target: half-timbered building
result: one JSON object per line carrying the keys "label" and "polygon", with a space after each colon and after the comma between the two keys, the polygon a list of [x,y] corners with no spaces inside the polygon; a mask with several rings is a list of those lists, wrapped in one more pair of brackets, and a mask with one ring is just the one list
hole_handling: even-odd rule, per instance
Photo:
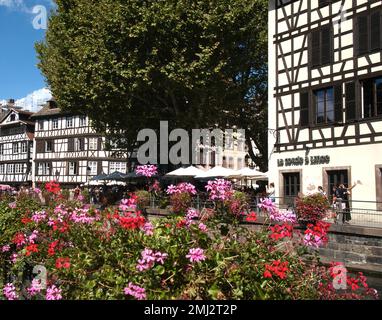
{"label": "half-timbered building", "polygon": [[101,173],[109,174],[115,171],[127,173],[127,154],[123,152],[117,153],[110,151],[106,151],[105,144],[105,138],[95,131],[92,127],[89,118],[86,116],[78,114],[77,115],[63,112],[57,105],[55,101],[51,100],[38,112],[31,117],[35,120],[35,143],[33,169],[33,181],[37,184],[54,180],[66,187],[70,187],[82,184],[87,182],[93,177]]}
{"label": "half-timbered building", "polygon": [[368,204],[362,203],[372,209],[382,209],[382,1],[370,0],[270,0],[269,4],[269,120],[270,182],[275,183],[276,196],[282,197],[295,196],[300,192],[307,193],[322,185],[330,195],[332,187],[338,183],[350,185],[358,182],[352,193],[352,200],[372,201]]}
{"label": "half-timbered building", "polygon": [[0,118],[0,184],[6,184],[14,186],[27,185],[31,185],[32,181],[31,167],[32,163],[34,131],[34,123],[30,120],[31,112],[25,111],[15,107],[13,101],[10,101],[7,106],[2,107]]}

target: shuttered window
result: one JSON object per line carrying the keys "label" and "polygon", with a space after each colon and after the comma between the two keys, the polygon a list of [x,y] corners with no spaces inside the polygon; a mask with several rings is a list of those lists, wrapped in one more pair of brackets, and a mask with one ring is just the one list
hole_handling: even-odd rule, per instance
{"label": "shuttered window", "polygon": [[372,79],[365,80],[361,83],[362,85],[363,100],[362,111],[362,118],[370,118],[380,116],[382,115],[382,78],[374,78]]}
{"label": "shuttered window", "polygon": [[345,84],[345,91],[346,111],[346,121],[352,121],[356,119],[356,87],[355,82],[350,82]]}
{"label": "shuttered window", "polygon": [[311,37],[311,66],[316,67],[322,65],[329,64],[333,62],[333,33],[331,27],[327,26],[319,30],[312,32]]}
{"label": "shuttered window", "polygon": [[373,51],[381,49],[382,45],[381,44],[381,35],[382,37],[381,30],[381,13],[382,12],[378,11],[371,14],[359,16],[357,19],[357,32],[358,54],[361,55],[366,54]]}
{"label": "shuttered window", "polygon": [[370,49],[373,51],[381,48],[381,17],[379,12],[372,14],[370,20]]}
{"label": "shuttered window", "polygon": [[74,150],[74,138],[68,138],[68,152],[73,152]]}
{"label": "shuttered window", "polygon": [[337,84],[334,88],[334,104],[335,118],[335,122],[343,122],[343,95],[342,84],[338,85]]}
{"label": "shuttered window", "polygon": [[309,92],[302,92],[304,93],[300,93],[300,126],[308,126],[309,124]]}

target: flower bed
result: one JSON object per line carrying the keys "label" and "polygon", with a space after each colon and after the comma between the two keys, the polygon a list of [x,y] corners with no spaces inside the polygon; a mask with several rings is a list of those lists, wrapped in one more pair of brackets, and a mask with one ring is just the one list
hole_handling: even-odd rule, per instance
{"label": "flower bed", "polygon": [[[191,208],[166,218],[149,221],[143,217],[137,207],[139,200],[135,195],[122,201],[118,208],[99,211],[79,201],[70,201],[62,197],[57,185],[50,184],[44,191],[49,193],[49,206],[43,208],[37,198],[6,199],[0,202],[0,273],[6,275],[0,282],[0,299],[45,299],[49,300],[68,299],[274,299],[352,299],[375,298],[376,292],[368,286],[362,273],[355,277],[345,276],[347,289],[335,290],[336,284],[343,276],[335,264],[330,268],[320,268],[317,256],[307,264],[304,255],[310,252],[309,248],[323,246],[327,241],[327,225],[321,223],[309,226],[304,235],[294,231],[295,216],[290,213],[280,213],[269,200],[264,200],[259,206],[270,217],[259,232],[255,232],[239,225],[240,221],[256,221],[256,214],[249,211],[243,195],[232,192],[229,184],[223,181],[210,182],[208,189],[215,203],[215,208],[200,212]],[[280,224],[270,226],[272,219]],[[44,271],[36,276],[36,270]]]}

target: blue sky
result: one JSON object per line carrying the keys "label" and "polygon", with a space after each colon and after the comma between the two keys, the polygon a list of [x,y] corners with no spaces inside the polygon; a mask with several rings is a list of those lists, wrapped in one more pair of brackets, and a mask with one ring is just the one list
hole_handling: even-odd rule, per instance
{"label": "blue sky", "polygon": [[34,6],[39,5],[45,6],[48,11],[53,7],[53,0],[0,0],[0,100],[11,98],[19,99],[34,91],[47,86],[37,66],[37,59],[34,47],[34,42],[44,39],[45,30],[36,30],[32,23],[36,16],[33,12]]}

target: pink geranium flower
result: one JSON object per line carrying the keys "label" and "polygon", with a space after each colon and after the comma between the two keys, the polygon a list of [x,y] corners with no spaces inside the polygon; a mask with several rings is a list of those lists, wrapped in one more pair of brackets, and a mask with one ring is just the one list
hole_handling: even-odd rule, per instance
{"label": "pink geranium flower", "polygon": [[143,300],[147,298],[146,297],[145,289],[134,284],[130,282],[128,285],[128,287],[124,288],[124,291],[125,295],[130,295],[134,297],[139,300]]}
{"label": "pink geranium flower", "polygon": [[204,250],[200,248],[193,248],[189,250],[189,254],[185,256],[190,260],[191,263],[204,261],[206,258],[206,256],[204,254]]}
{"label": "pink geranium flower", "polygon": [[7,300],[17,300],[19,297],[17,293],[16,294],[16,290],[15,286],[11,283],[7,283],[4,287],[3,289],[3,293]]}
{"label": "pink geranium flower", "polygon": [[62,289],[60,289],[54,285],[51,285],[53,286],[47,288],[46,296],[46,300],[60,300],[62,299],[61,290]]}

